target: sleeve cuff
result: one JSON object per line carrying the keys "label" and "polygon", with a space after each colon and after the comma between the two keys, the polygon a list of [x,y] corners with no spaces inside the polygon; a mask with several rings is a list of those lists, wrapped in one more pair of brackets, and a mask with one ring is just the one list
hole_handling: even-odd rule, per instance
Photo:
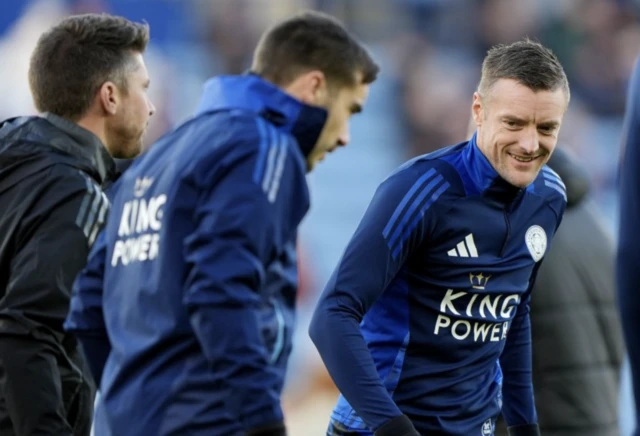
{"label": "sleeve cuff", "polygon": [[416,430],[409,418],[405,415],[401,415],[392,419],[383,425],[374,432],[374,436],[421,436]]}
{"label": "sleeve cuff", "polygon": [[539,426],[536,424],[528,424],[530,425],[525,425],[513,426],[508,428],[508,432],[509,436],[540,436]]}

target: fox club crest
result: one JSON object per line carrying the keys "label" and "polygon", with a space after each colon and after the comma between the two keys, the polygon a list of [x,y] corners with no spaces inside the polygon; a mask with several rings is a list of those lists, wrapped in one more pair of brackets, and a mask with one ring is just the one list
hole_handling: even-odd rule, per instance
{"label": "fox club crest", "polygon": [[534,261],[537,262],[542,259],[546,251],[547,245],[547,236],[543,228],[537,225],[532,225],[527,231],[525,235],[525,242],[528,249]]}
{"label": "fox club crest", "polygon": [[482,436],[492,436],[493,434],[493,427],[491,419],[487,419],[483,424],[482,429]]}

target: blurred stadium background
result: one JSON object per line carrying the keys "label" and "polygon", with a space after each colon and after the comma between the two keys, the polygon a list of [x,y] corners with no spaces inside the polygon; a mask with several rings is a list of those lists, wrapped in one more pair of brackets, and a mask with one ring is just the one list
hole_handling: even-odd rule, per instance
{"label": "blurred stadium background", "polygon": [[212,75],[241,73],[247,69],[253,48],[262,30],[279,19],[304,7],[323,10],[341,18],[371,49],[383,69],[363,114],[353,120],[350,145],[322,163],[309,178],[312,191],[312,209],[300,232],[301,280],[299,324],[289,380],[284,402],[291,436],[323,435],[336,393],[307,337],[306,329],[311,308],[359,220],[376,186],[397,165],[410,157],[465,140],[469,118],[471,97],[479,78],[480,63],[488,47],[496,43],[508,43],[526,36],[538,39],[558,54],[569,76],[573,97],[561,134],[560,145],[572,151],[591,173],[592,196],[605,214],[613,231],[616,217],[615,180],[627,80],[634,61],[640,50],[640,0],[0,0],[0,118],[35,113],[28,88],[27,73],[30,52],[41,32],[67,14],[103,11],[150,23],[152,39],[146,58],[152,80],[151,95],[157,110],[147,138],[148,144],[193,113],[203,82]]}

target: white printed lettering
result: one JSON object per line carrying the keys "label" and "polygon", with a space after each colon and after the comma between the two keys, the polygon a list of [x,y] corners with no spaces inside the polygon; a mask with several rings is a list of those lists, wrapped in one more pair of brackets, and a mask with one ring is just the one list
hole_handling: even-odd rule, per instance
{"label": "white printed lettering", "polygon": [[168,199],[165,193],[148,199],[142,198],[129,201],[124,204],[120,218],[118,233],[119,238],[114,245],[111,263],[114,267],[119,264],[126,266],[134,262],[142,262],[155,260],[159,253],[160,237],[159,233],[162,227],[163,207]]}
{"label": "white printed lettering", "polygon": [[[452,335],[455,339],[459,340],[463,340],[467,338],[471,332],[471,325],[469,321],[463,320],[457,320],[453,325],[451,329]],[[464,326],[464,334],[461,334],[457,332],[459,326]]]}
{"label": "white printed lettering", "polygon": [[474,326],[474,340],[476,343],[481,335],[482,337],[482,342],[485,342],[492,324],[486,323],[475,323]]}
{"label": "white printed lettering", "polygon": [[491,336],[491,342],[496,342],[500,341],[500,330],[503,325],[501,324],[494,324],[492,329]]}
{"label": "white printed lettering", "polygon": [[[517,294],[513,294],[506,297],[503,302],[500,314],[501,317],[510,319],[512,315],[511,315],[515,306],[515,305],[519,304],[520,296]],[[514,302],[514,305],[509,305],[510,300]]]}
{"label": "white printed lettering", "polygon": [[442,315],[438,315],[436,322],[434,333],[436,335],[440,334],[439,333],[440,328],[446,328],[450,326],[451,325],[451,321],[449,317]]}
{"label": "white printed lettering", "polygon": [[456,315],[460,315],[453,305],[453,301],[468,294],[465,292],[454,293],[453,289],[448,289],[446,294],[444,298],[442,299],[440,307],[440,313],[447,313],[447,307],[450,312]]}
{"label": "white printed lettering", "polygon": [[485,296],[482,300],[480,304],[480,315],[484,318],[486,318],[485,311],[485,307],[487,307],[493,318],[497,318],[497,305],[501,297],[501,295],[494,297],[492,302],[491,294]]}

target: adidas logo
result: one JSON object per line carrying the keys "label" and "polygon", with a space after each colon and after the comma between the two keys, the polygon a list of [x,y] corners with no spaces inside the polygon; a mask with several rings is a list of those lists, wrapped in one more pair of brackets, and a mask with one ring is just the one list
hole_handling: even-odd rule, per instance
{"label": "adidas logo", "polygon": [[470,257],[477,258],[478,254],[476,246],[474,241],[473,234],[469,233],[464,240],[458,243],[455,248],[452,249],[447,252],[448,256],[453,257]]}

